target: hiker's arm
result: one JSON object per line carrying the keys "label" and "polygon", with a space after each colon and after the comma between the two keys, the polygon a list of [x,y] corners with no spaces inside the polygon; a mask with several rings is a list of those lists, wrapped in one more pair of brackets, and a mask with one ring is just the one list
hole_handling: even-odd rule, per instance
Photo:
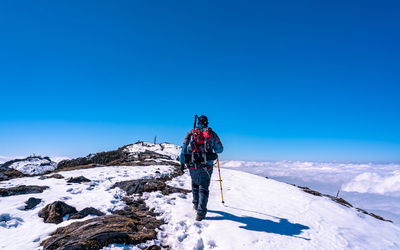
{"label": "hiker's arm", "polygon": [[181,164],[185,164],[185,154],[187,151],[187,147],[190,141],[192,135],[192,131],[189,131],[185,137],[184,141],[183,142],[181,153],[179,159]]}
{"label": "hiker's arm", "polygon": [[214,139],[214,152],[217,153],[222,153],[223,151],[223,146],[221,141],[217,134],[213,131]]}

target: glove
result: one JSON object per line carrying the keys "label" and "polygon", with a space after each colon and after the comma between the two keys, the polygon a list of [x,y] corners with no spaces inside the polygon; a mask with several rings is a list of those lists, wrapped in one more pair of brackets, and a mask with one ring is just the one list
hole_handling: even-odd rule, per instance
{"label": "glove", "polygon": [[181,165],[180,169],[182,173],[184,173],[185,165],[186,164],[181,164]]}

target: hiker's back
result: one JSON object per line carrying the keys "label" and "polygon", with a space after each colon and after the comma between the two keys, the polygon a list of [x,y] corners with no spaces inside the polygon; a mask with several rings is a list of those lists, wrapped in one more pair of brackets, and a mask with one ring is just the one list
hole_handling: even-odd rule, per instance
{"label": "hiker's back", "polygon": [[183,143],[181,155],[180,160],[182,164],[207,164],[211,166],[213,165],[213,161],[217,159],[217,154],[223,152],[223,146],[221,141],[217,134],[209,127],[204,125],[196,127],[187,133]]}

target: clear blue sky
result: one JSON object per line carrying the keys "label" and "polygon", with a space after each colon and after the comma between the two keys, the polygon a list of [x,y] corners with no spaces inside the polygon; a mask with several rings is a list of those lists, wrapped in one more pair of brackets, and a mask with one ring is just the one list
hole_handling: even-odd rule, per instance
{"label": "clear blue sky", "polygon": [[400,31],[400,1],[150,1],[0,1],[0,155],[25,155],[33,153],[45,155],[82,156],[89,153],[112,149],[139,140],[152,140],[156,134],[160,140],[180,144],[188,130],[192,127],[194,114],[209,115],[210,125],[220,136],[226,146],[225,159],[276,160],[280,159],[358,161],[381,161],[400,162]]}

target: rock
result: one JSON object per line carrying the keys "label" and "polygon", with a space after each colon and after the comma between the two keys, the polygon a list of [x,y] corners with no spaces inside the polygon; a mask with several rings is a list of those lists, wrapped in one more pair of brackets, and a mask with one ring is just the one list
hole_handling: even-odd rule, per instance
{"label": "rock", "polygon": [[185,189],[177,188],[166,185],[164,181],[159,179],[141,179],[137,180],[133,180],[118,182],[114,184],[111,188],[115,188],[118,187],[125,191],[128,195],[137,194],[142,194],[143,192],[147,192],[162,191],[163,194],[166,195],[173,193],[179,192],[184,193],[189,193],[190,191]]}
{"label": "rock", "polygon": [[0,172],[0,181],[7,180],[8,179],[8,175],[3,174],[5,173]]}
{"label": "rock", "polygon": [[78,222],[74,222],[67,226],[59,228],[50,235],[52,236],[42,242],[43,249],[100,249],[111,244],[139,244],[157,238],[156,228],[159,228],[164,222],[156,219],[153,213],[145,206],[143,208],[144,200],[134,201],[130,200],[128,205],[122,210],[115,211],[115,214],[102,216]]}
{"label": "rock", "polygon": [[38,198],[36,198],[33,197],[29,198],[26,202],[25,201],[26,205],[24,209],[24,210],[28,210],[33,208],[37,206],[42,200]]}
{"label": "rock", "polygon": [[42,176],[38,179],[45,180],[43,179],[53,178],[58,179],[62,179],[65,177],[60,174],[51,174],[53,175],[46,176]]}
{"label": "rock", "polygon": [[69,217],[68,220],[71,219],[80,219],[85,217],[89,215],[94,215],[101,216],[105,215],[104,213],[92,207],[88,207]]}
{"label": "rock", "polygon": [[309,189],[311,188],[299,186],[299,189],[300,187],[303,191],[316,196],[322,196],[322,194],[317,191],[313,190]]}
{"label": "rock", "polygon": [[0,181],[7,180],[15,178],[24,177],[29,175],[24,174],[21,172],[17,170],[7,167],[4,166],[4,163],[0,168]]}
{"label": "rock", "polygon": [[57,168],[58,169],[64,169],[73,168],[78,166],[82,166],[86,165],[93,164],[92,167],[99,164],[102,165],[108,165],[112,162],[118,162],[122,161],[127,157],[127,153],[120,149],[115,150],[111,151],[97,153],[95,154],[91,154],[87,156],[69,160],[64,160],[58,163]]}
{"label": "rock", "polygon": [[73,214],[77,213],[77,211],[74,207],[70,206],[65,203],[61,201],[56,201],[52,203],[47,205],[40,211],[39,216],[39,217],[44,218],[44,222],[47,223],[53,223],[57,224],[62,222],[63,221],[63,217],[68,214]]}
{"label": "rock", "polygon": [[25,186],[27,185],[22,185],[20,186],[8,188],[0,188],[0,197],[4,197],[9,196],[26,194],[37,193],[42,193],[44,190],[50,188],[47,186],[39,186],[33,185]]}
{"label": "rock", "polygon": [[146,250],[161,250],[161,247],[157,245],[154,245],[147,247]]}
{"label": "rock", "polygon": [[371,216],[375,218],[380,220],[389,222],[393,223],[393,221],[385,219],[382,217],[373,213],[370,213],[366,211],[365,210],[360,208],[356,208],[357,210],[358,211]]}
{"label": "rock", "polygon": [[69,178],[67,182],[70,183],[79,183],[79,184],[83,182],[89,182],[92,180],[85,178],[87,177],[81,176],[77,177],[71,177],[70,180]]}

